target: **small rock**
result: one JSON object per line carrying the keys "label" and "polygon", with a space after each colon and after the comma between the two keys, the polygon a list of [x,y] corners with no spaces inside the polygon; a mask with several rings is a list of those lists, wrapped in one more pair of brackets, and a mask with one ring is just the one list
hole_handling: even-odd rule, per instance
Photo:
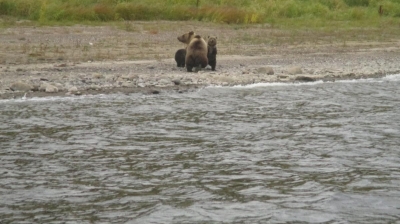
{"label": "small rock", "polygon": [[305,71],[306,73],[311,74],[315,74],[315,70],[313,69],[309,69]]}
{"label": "small rock", "polygon": [[139,77],[136,75],[124,75],[120,77],[121,79],[126,80],[132,81],[137,79]]}
{"label": "small rock", "polygon": [[346,74],[343,76],[352,78],[356,77],[356,74],[355,73],[348,73],[350,74]]}
{"label": "small rock", "polygon": [[121,87],[130,88],[134,87],[136,85],[134,83],[130,82],[123,82],[121,85]]}
{"label": "small rock", "polygon": [[29,91],[33,89],[33,86],[30,85],[22,82],[15,82],[17,83],[13,83],[10,87],[11,90],[14,91]]}
{"label": "small rock", "polygon": [[54,93],[58,92],[58,88],[55,86],[48,84],[47,83],[45,90],[45,92],[50,93]]}
{"label": "small rock", "polygon": [[180,85],[180,80],[175,79],[173,80],[171,81],[176,85]]}
{"label": "small rock", "polygon": [[91,90],[99,90],[100,88],[100,86],[93,84],[86,89]]}
{"label": "small rock", "polygon": [[278,78],[283,79],[285,79],[289,77],[286,75],[278,75]]}
{"label": "small rock", "polygon": [[297,81],[306,82],[312,82],[316,81],[316,79],[311,77],[305,76],[298,76],[294,79]]}
{"label": "small rock", "polygon": [[60,83],[54,83],[54,86],[57,87],[58,91],[64,91],[65,89],[64,85]]}
{"label": "small rock", "polygon": [[47,83],[43,83],[45,84],[41,84],[38,89],[40,92],[45,92],[47,85]]}
{"label": "small rock", "polygon": [[34,85],[33,86],[32,91],[39,91],[40,85],[36,84]]}
{"label": "small rock", "polygon": [[291,75],[293,75],[302,74],[302,70],[300,66],[295,66],[290,68],[286,71]]}
{"label": "small rock", "polygon": [[261,74],[274,75],[274,71],[272,67],[266,66],[268,67],[261,67],[257,69],[257,73]]}
{"label": "small rock", "polygon": [[185,78],[183,81],[184,84],[193,84],[193,82],[194,82],[192,78]]}
{"label": "small rock", "polygon": [[138,83],[137,86],[142,88],[146,87],[146,84],[144,83]]}
{"label": "small rock", "polygon": [[69,88],[68,91],[69,92],[73,93],[78,92],[78,90],[76,86],[73,86]]}
{"label": "small rock", "polygon": [[[179,92],[177,93],[185,93],[189,91],[186,89],[181,90],[181,89],[176,90]],[[196,87],[195,86],[195,88],[196,88]]]}
{"label": "small rock", "polygon": [[94,73],[93,75],[92,73],[92,78],[97,79],[103,79],[104,77],[102,74],[98,73]]}
{"label": "small rock", "polygon": [[164,85],[164,86],[172,84],[171,83],[171,81],[167,79],[162,79],[158,80],[158,82],[159,85]]}
{"label": "small rock", "polygon": [[160,94],[160,91],[156,90],[152,90],[151,93],[154,94]]}

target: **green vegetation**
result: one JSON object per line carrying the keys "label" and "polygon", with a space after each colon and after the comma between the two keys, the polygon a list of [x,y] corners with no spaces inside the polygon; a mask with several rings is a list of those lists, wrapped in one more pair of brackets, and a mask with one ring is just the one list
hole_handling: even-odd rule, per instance
{"label": "green vegetation", "polygon": [[[374,21],[381,17],[397,20],[400,16],[400,0],[0,0],[0,17],[34,20],[42,24],[59,23],[69,23],[89,21],[95,22],[108,21],[151,20],[192,20],[241,24],[265,23],[278,24],[282,21],[290,21],[305,20],[320,25],[327,21]],[[380,6],[383,10],[379,11]]]}

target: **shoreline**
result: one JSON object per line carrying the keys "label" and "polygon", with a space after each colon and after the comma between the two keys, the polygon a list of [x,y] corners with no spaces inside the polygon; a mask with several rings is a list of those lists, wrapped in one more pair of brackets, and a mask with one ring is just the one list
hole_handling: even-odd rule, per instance
{"label": "shoreline", "polygon": [[[192,29],[195,24],[186,25],[175,31],[160,31],[155,34],[147,31],[133,33],[108,27],[84,27],[80,26],[66,27],[16,27],[7,29],[0,34],[5,43],[0,48],[0,99],[21,98],[26,92],[28,97],[85,95],[90,94],[133,93],[156,94],[166,92],[176,92],[183,93],[207,86],[229,86],[276,82],[290,83],[295,82],[330,81],[382,77],[387,75],[400,73],[400,40],[389,40],[377,42],[359,40],[346,42],[289,44],[285,43],[277,46],[260,43],[231,41],[228,37],[237,40],[242,32],[225,25],[214,34],[219,39],[216,71],[211,71],[209,67],[196,73],[188,73],[185,68],[178,68],[173,58],[175,51],[182,47],[175,38],[180,34]],[[245,32],[277,32],[255,27]],[[202,34],[213,32],[206,26],[198,29]],[[108,58],[96,57],[105,51],[109,52]],[[117,31],[124,35],[119,41],[115,42]],[[43,51],[43,40],[52,44]],[[93,45],[76,44],[82,40]],[[183,23],[165,23],[178,26]],[[29,49],[25,46],[29,42]],[[136,58],[128,58],[132,55]],[[145,42],[150,39],[151,43]]]}
{"label": "shoreline", "polygon": [[[22,98],[26,92],[26,97],[40,97],[109,94],[119,93],[126,94],[134,93],[155,94],[169,92],[184,93],[210,86],[230,86],[247,85],[261,83],[292,83],[321,81],[326,82],[334,82],[340,80],[350,80],[357,79],[378,78],[400,73],[400,68],[395,62],[400,56],[396,54],[388,60],[374,57],[370,58],[370,54],[351,53],[351,54],[338,54],[330,55],[331,62],[326,60],[326,56],[318,57],[310,57],[310,55],[302,55],[302,62],[293,65],[286,61],[294,61],[288,58],[276,58],[256,56],[252,57],[236,56],[228,56],[217,61],[217,71],[211,71],[209,67],[196,73],[189,73],[183,68],[177,68],[173,60],[168,59],[156,61],[151,60],[129,61],[115,61],[74,63],[64,65],[48,63],[44,64],[6,66],[6,76],[2,72],[0,99]],[[346,61],[347,56],[357,58],[357,66],[352,63],[340,66],[333,61]],[[315,61],[323,61],[323,66],[315,67]],[[375,62],[380,61],[386,61],[381,64]],[[281,63],[264,63],[272,61]],[[26,84],[32,90],[27,90]],[[298,59],[299,55],[292,56]],[[385,54],[387,58],[389,54]]]}

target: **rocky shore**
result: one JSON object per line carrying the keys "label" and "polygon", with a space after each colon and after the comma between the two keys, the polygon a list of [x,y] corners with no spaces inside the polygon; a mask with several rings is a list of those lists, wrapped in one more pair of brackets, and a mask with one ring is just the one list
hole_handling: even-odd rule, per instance
{"label": "rocky shore", "polygon": [[[155,94],[172,91],[182,93],[211,85],[226,86],[243,85],[267,82],[310,82],[319,80],[333,82],[337,80],[381,77],[390,74],[400,73],[400,54],[399,41],[388,41],[383,43],[357,44],[350,46],[343,46],[339,44],[319,45],[271,46],[248,44],[248,46],[242,43],[237,53],[224,46],[224,40],[218,43],[219,50],[216,71],[207,68],[196,73],[188,73],[185,68],[178,68],[173,58],[174,52],[181,46],[174,36],[180,31],[153,34],[144,32],[149,35],[160,35],[169,36],[168,44],[163,44],[165,49],[159,48],[155,50],[166,54],[152,60],[148,57],[129,59],[120,56],[104,59],[87,60],[84,57],[74,60],[73,56],[55,57],[53,54],[53,60],[37,57],[37,60],[31,60],[32,56],[25,60],[17,60],[18,56],[32,54],[33,50],[21,51],[12,51],[14,43],[31,41],[32,46],[39,46],[43,38],[52,39],[56,42],[60,35],[38,35],[37,40],[32,36],[25,36],[28,31],[21,28],[14,30],[3,31],[0,36],[6,43],[1,47],[2,53],[0,59],[0,99],[18,98],[23,97],[64,96],[90,94],[125,93],[141,92],[147,94]],[[39,32],[41,28],[37,28],[35,32]],[[257,48],[264,49],[257,52]]]}

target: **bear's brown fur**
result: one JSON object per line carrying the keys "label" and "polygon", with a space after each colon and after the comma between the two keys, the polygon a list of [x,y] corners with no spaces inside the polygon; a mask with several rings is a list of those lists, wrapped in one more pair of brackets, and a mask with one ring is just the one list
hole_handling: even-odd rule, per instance
{"label": "bear's brown fur", "polygon": [[175,56],[175,60],[177,64],[177,67],[185,67],[185,61],[186,53],[186,49],[180,49],[176,51]]}
{"label": "bear's brown fur", "polygon": [[208,60],[208,63],[211,67],[214,72],[215,70],[216,64],[217,46],[216,48],[217,41],[217,37],[212,36],[208,36],[208,52],[207,56]]}
{"label": "bear's brown fur", "polygon": [[205,68],[208,64],[208,60],[207,55],[208,51],[207,44],[203,38],[199,35],[197,35],[192,31],[190,32],[182,35],[178,37],[179,41],[187,44],[185,61],[186,67],[188,72],[192,72],[193,67],[197,68],[202,67],[200,68]]}

